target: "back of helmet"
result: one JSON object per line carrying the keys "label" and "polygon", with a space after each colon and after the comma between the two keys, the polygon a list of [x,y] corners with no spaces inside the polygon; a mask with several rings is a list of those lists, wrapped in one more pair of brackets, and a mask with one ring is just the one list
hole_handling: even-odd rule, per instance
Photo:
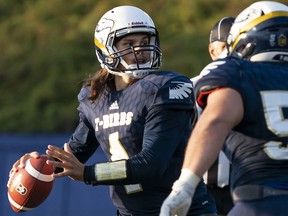
{"label": "back of helmet", "polygon": [[287,39],[288,35],[288,7],[285,5],[280,3],[268,1],[261,1],[253,4],[241,12],[236,18],[234,23],[231,28],[227,41],[228,45],[229,55],[246,60],[255,61],[288,62],[288,43]]}

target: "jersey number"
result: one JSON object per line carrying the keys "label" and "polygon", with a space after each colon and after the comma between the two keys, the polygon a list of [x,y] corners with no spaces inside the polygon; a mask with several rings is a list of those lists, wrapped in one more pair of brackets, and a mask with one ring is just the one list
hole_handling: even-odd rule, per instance
{"label": "jersey number", "polygon": [[[284,118],[282,107],[288,107],[288,91],[262,91],[261,93],[262,99],[262,103],[264,108],[264,112],[267,126],[269,130],[279,137],[286,137],[288,134],[288,119]],[[275,160],[288,160],[288,148],[283,146],[283,142],[270,141],[265,144],[265,148],[264,150],[269,157]]]}
{"label": "jersey number", "polygon": [[[119,134],[120,133],[116,132],[109,135],[109,142],[110,148],[111,160],[114,161],[124,159],[129,159],[128,153],[127,153],[125,149],[121,143],[119,139]],[[143,190],[140,184],[132,184],[130,185],[125,185],[125,189],[127,194],[135,193]]]}

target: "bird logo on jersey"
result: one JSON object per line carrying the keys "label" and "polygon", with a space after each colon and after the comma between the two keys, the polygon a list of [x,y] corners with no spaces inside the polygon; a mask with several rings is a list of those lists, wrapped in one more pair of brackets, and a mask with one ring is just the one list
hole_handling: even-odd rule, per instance
{"label": "bird logo on jersey", "polygon": [[174,86],[169,88],[169,99],[182,99],[190,97],[190,95],[192,92],[192,87],[193,89],[192,83],[188,83],[176,81],[170,83],[176,84]]}

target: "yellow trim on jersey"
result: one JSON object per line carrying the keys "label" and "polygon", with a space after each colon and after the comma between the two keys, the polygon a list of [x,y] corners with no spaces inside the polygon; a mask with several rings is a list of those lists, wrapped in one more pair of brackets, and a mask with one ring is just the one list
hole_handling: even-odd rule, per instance
{"label": "yellow trim on jersey", "polygon": [[246,36],[242,36],[241,38],[241,34],[244,33],[248,32],[250,30],[254,27],[262,22],[263,22],[270,19],[277,17],[288,17],[288,12],[280,11],[276,12],[272,12],[257,18],[253,20],[247,24],[241,29],[240,30],[239,35],[233,44],[232,49],[233,51],[236,45],[237,45],[239,40]]}

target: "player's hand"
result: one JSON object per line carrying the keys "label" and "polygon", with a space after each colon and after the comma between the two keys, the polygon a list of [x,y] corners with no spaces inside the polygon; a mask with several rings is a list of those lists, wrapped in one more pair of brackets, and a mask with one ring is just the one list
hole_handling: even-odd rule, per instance
{"label": "player's hand", "polygon": [[178,180],[173,184],[172,191],[170,194],[165,200],[162,205],[161,209],[160,216],[186,216],[190,207],[195,190],[191,185],[185,182]]}
{"label": "player's hand", "polygon": [[84,166],[74,155],[70,149],[67,143],[65,143],[64,146],[64,150],[61,148],[55,146],[49,145],[48,144],[48,149],[46,150],[46,154],[51,157],[52,157],[57,159],[61,161],[52,160],[48,160],[47,163],[55,167],[62,168],[63,170],[62,172],[58,173],[54,173],[53,176],[55,178],[64,177],[62,176],[67,176],[74,180],[81,181],[83,181]]}
{"label": "player's hand", "polygon": [[38,152],[34,151],[35,152],[27,153],[24,155],[18,160],[13,164],[12,168],[9,173],[9,177],[11,177],[14,173],[18,171],[19,168],[23,168],[25,167],[25,163],[28,159],[33,158],[39,158],[40,156],[40,154]]}

